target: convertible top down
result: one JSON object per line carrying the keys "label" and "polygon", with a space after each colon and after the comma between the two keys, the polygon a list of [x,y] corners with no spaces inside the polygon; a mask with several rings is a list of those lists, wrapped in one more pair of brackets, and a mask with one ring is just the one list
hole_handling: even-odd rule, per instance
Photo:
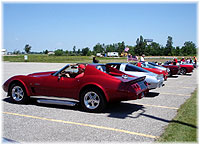
{"label": "convertible top down", "polygon": [[[27,75],[21,75],[15,76],[7,80],[3,85],[4,91],[8,92],[8,95],[13,102],[18,103],[27,103],[30,101],[30,97],[33,98],[37,98],[38,103],[60,104],[64,104],[73,105],[78,102],[79,102],[84,110],[90,112],[99,112],[105,109],[107,103],[116,101],[120,101],[140,99],[144,96],[148,89],[146,81],[144,81],[145,77],[136,77],[130,76],[114,68],[101,64],[92,64],[84,65],[74,64],[72,65],[67,65],[58,71],[46,72],[35,73]],[[69,102],[68,99],[73,100]]]}

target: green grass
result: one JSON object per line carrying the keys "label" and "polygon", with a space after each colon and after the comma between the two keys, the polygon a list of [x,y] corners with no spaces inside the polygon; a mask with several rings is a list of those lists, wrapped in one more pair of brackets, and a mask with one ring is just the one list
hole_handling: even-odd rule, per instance
{"label": "green grass", "polygon": [[195,90],[195,91],[187,101],[179,108],[178,113],[176,116],[167,127],[164,133],[157,141],[157,142],[164,143],[162,142],[168,143],[166,142],[187,143],[197,143],[197,103],[197,90]]}
{"label": "green grass", "polygon": [[[28,62],[41,62],[58,63],[92,63],[92,60],[93,56],[59,56],[40,54],[29,54],[28,57]],[[119,62],[127,62],[127,58],[125,57],[114,58],[106,57],[98,58],[100,57],[96,58],[100,61],[100,63]],[[3,56],[2,60],[4,61],[13,62],[24,62],[24,55],[15,55],[13,56]],[[146,58],[146,60],[151,61],[165,62],[166,61],[171,59],[167,58],[169,59],[162,57],[160,58],[149,58],[151,59]]]}

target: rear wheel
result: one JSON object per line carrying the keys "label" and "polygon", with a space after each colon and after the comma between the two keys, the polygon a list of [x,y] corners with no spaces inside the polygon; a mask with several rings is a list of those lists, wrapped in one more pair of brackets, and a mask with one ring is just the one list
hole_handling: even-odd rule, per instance
{"label": "rear wheel", "polygon": [[88,112],[100,112],[105,109],[106,105],[106,101],[103,93],[98,89],[94,88],[89,88],[91,89],[87,89],[83,91],[80,98],[80,102],[83,109]]}
{"label": "rear wheel", "polygon": [[180,74],[183,75],[185,75],[187,71],[186,68],[181,68],[180,70]]}
{"label": "rear wheel", "polygon": [[12,84],[9,90],[9,95],[12,102],[21,104],[28,103],[29,99],[29,97],[28,97],[24,87],[23,85],[19,83],[14,83],[16,84]]}

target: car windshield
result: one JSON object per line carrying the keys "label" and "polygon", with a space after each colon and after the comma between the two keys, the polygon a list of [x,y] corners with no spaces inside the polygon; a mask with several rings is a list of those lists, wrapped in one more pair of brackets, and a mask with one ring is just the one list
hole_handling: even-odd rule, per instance
{"label": "car windshield", "polygon": [[107,73],[106,68],[106,66],[104,65],[97,65],[96,68],[101,71]]}
{"label": "car windshield", "polygon": [[134,71],[141,72],[145,72],[149,73],[150,72],[146,70],[131,64],[127,64],[125,68],[125,71]]}
{"label": "car windshield", "polygon": [[150,64],[146,63],[142,63],[141,66],[145,68],[156,68],[156,67]]}
{"label": "car windshield", "polygon": [[69,67],[71,65],[68,64],[56,72],[51,75],[56,76],[61,72],[61,71]]}

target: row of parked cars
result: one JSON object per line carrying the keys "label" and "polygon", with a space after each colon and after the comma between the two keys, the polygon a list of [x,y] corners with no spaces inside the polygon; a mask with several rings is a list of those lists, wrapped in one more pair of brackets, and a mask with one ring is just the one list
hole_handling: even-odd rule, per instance
{"label": "row of parked cars", "polygon": [[11,102],[17,103],[21,103],[25,104],[29,103],[34,99],[36,99],[38,103],[52,104],[67,105],[71,106],[80,105],[83,110],[90,112],[100,112],[104,110],[109,103],[130,100],[141,99],[152,89],[158,88],[164,86],[164,81],[166,81],[168,76],[179,74],[184,74],[192,72],[194,68],[193,64],[188,64],[172,65],[171,63],[167,62],[162,65],[158,65],[152,62],[135,62],[133,63],[125,63],[89,64],[68,64],[59,70],[55,71],[44,72],[34,73],[27,75],[18,75],[10,78],[3,84],[3,88],[10,98]]}

